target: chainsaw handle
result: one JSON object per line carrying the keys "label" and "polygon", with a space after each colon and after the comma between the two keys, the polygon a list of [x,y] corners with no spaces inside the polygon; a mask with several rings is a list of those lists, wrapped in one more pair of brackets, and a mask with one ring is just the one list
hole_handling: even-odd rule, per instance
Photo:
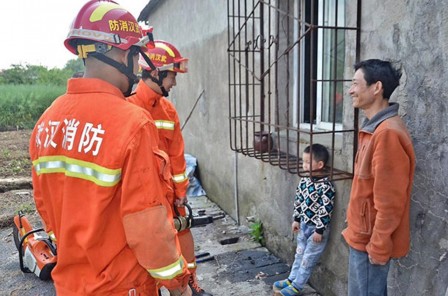
{"label": "chainsaw handle", "polygon": [[[193,218],[193,212],[191,206],[187,203],[184,204],[184,205],[188,210],[188,214],[187,219],[191,221]],[[178,207],[176,206],[174,206],[174,211],[176,215],[177,216],[181,216],[178,210]]]}
{"label": "chainsaw handle", "polygon": [[57,250],[56,246],[51,243],[49,239],[48,240],[46,239],[42,241],[48,246],[48,247],[52,253],[56,256],[57,256]]}
{"label": "chainsaw handle", "polygon": [[188,228],[191,228],[193,220],[192,210],[189,204],[184,204],[185,206],[188,210],[188,214],[187,216],[183,216],[179,213],[178,208],[177,206],[174,206],[174,210],[175,214],[173,218],[174,220],[174,225],[176,230],[178,231],[182,231]]}
{"label": "chainsaw handle", "polygon": [[26,239],[29,235],[34,234],[34,233],[44,231],[44,229],[43,228],[39,228],[30,231],[25,234],[20,240],[18,251],[19,253],[19,261],[22,272],[27,273],[32,273],[32,271],[25,267],[24,268],[23,259],[23,244]]}

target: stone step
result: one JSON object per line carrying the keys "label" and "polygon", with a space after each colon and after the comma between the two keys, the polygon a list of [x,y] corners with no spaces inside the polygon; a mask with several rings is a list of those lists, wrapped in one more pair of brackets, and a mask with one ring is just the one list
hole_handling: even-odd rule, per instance
{"label": "stone step", "polygon": [[32,178],[30,177],[21,177],[17,178],[8,178],[0,179],[0,193],[1,193],[13,190],[24,189],[32,189]]}

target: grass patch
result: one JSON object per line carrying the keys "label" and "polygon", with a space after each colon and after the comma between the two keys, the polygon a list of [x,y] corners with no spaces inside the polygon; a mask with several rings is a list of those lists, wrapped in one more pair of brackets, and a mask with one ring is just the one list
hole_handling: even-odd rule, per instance
{"label": "grass patch", "polygon": [[259,243],[263,246],[265,246],[265,241],[264,234],[263,225],[261,221],[258,220],[253,223],[250,224],[250,230],[251,228],[250,235],[253,240]]}
{"label": "grass patch", "polygon": [[56,98],[65,92],[66,88],[65,86],[48,85],[4,85],[0,84],[0,111],[0,131],[25,129],[29,129],[33,128],[35,123],[41,115]]}

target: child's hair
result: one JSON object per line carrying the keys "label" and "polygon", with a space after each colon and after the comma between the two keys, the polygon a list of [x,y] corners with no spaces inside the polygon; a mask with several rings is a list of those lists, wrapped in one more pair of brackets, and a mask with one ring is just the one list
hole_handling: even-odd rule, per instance
{"label": "child's hair", "polygon": [[321,160],[324,164],[325,167],[329,159],[329,153],[326,147],[320,144],[313,144],[309,146],[308,146],[304,149],[304,153],[310,153],[312,150],[312,159],[317,162]]}

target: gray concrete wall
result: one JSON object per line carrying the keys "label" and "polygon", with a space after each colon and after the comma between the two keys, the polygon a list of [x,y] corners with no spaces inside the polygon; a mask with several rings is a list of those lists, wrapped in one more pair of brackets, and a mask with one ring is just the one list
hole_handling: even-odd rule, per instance
{"label": "gray concrete wall", "polygon": [[446,177],[448,173],[448,122],[447,118],[448,96],[447,72],[448,52],[448,2],[443,0],[429,1],[363,1],[361,58],[365,59],[374,57],[398,61],[402,66],[404,74],[402,80],[402,84],[395,95],[395,100],[401,104],[401,112],[413,138],[417,162],[411,209],[411,225],[412,243],[409,255],[392,266],[391,279],[391,290],[397,295],[446,295],[448,280],[448,264],[447,260],[448,244],[447,222],[448,214],[448,193]]}
{"label": "gray concrete wall", "polygon": [[[411,219],[412,244],[409,256],[393,263],[390,275],[389,295],[427,295],[442,296],[447,294],[448,272],[447,256],[448,248],[447,222],[448,194],[446,177],[448,173],[448,129],[447,110],[448,76],[446,72],[448,45],[448,6],[445,0],[422,1],[418,0],[379,1],[364,1],[362,6],[361,59],[374,58],[391,59],[400,62],[404,72],[402,83],[392,100],[400,102],[401,112],[413,137],[417,158],[417,165],[414,188],[412,196]],[[161,2],[149,17],[149,22],[154,28],[154,37],[174,43],[185,56],[190,58],[189,73],[178,76],[178,85],[169,96],[178,109],[181,121],[185,121],[199,94],[205,91],[183,131],[187,152],[197,157],[201,180],[209,198],[242,224],[247,224],[245,217],[254,216],[264,222],[267,247],[290,264],[293,260],[294,244],[290,230],[293,196],[298,177],[255,159],[236,154],[230,149],[228,116],[227,21],[227,0],[166,0]],[[340,234],[344,226],[345,210],[349,197],[351,181],[338,181],[336,206],[330,243],[311,279],[311,284],[325,296],[346,295],[348,249]],[[341,162],[349,166],[352,161],[341,151]],[[348,61],[355,61],[354,45],[348,44],[352,54]],[[346,96],[344,107],[350,109],[350,98]],[[345,139],[345,145],[350,146],[354,139]],[[351,64],[347,64],[347,73],[351,71]],[[354,116],[348,112],[346,118]]]}

